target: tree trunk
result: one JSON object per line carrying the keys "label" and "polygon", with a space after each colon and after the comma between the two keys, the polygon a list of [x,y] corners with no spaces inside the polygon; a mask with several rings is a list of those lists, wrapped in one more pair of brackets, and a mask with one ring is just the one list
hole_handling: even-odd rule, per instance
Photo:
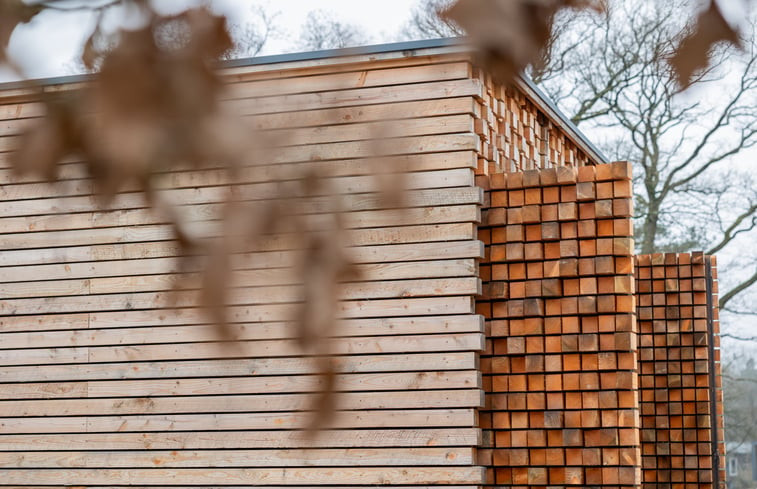
{"label": "tree trunk", "polygon": [[651,199],[650,201],[646,216],[643,223],[641,241],[641,254],[651,254],[655,252],[655,247],[656,235],[658,230],[659,208],[660,203]]}

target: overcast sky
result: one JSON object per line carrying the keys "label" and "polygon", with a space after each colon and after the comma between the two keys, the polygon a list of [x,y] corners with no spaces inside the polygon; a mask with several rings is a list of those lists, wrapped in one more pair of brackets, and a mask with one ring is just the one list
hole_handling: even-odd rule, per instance
{"label": "overcast sky", "polygon": [[[307,14],[314,10],[325,10],[341,20],[359,26],[371,43],[399,41],[401,30],[410,18],[412,9],[418,0],[385,0],[377,1],[355,0],[208,0],[214,9],[227,15],[230,23],[245,24],[252,15],[252,6],[262,5],[270,12],[278,13],[276,25],[281,32],[279,37],[270,40],[262,54],[274,54],[297,51],[296,41]],[[51,11],[38,15],[30,24],[18,27],[11,38],[10,53],[24,69],[28,77],[35,78],[52,77],[76,73],[77,69],[76,59],[95,22],[93,15],[81,12],[65,13]],[[734,24],[744,20],[744,0],[718,0],[725,14]],[[155,0],[155,3],[169,10],[179,10],[190,4],[197,4],[202,0]],[[8,81],[13,77],[6,71],[0,70],[0,81]]]}
{"label": "overcast sky", "polygon": [[[341,20],[359,26],[367,38],[376,43],[396,41],[402,28],[409,19],[416,0],[383,0],[376,2],[353,0],[280,0],[267,2],[259,0],[211,0],[211,4],[215,11],[225,13],[231,23],[244,24],[252,15],[252,6],[262,5],[270,12],[277,13],[276,24],[281,36],[270,40],[262,54],[275,54],[297,50],[295,43],[308,13],[314,10],[325,10]],[[14,31],[9,47],[11,55],[22,66],[30,78],[54,77],[73,73],[77,71],[75,59],[94,24],[94,17],[90,14],[81,12],[65,13],[49,11],[39,15],[29,24],[21,26]],[[161,0],[160,5],[173,10],[179,10],[186,5],[199,2],[191,0]],[[8,81],[12,75],[6,72],[0,72],[0,81]]]}

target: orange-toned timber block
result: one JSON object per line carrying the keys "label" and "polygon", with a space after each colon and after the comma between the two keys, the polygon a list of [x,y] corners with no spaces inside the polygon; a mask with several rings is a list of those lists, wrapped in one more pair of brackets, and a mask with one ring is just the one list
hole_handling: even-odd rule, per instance
{"label": "orange-toned timber block", "polygon": [[606,199],[602,200],[596,200],[594,203],[594,211],[596,218],[602,219],[609,218],[613,217],[613,201],[610,199]]}
{"label": "orange-toned timber block", "polygon": [[613,215],[617,217],[631,217],[633,214],[633,206],[631,198],[617,198],[612,200],[612,207]]}
{"label": "orange-toned timber block", "polygon": [[[518,207],[514,208],[502,209],[506,211],[506,224],[520,224],[523,222],[522,217],[522,208]],[[497,210],[496,208],[492,210]]]}
{"label": "orange-toned timber block", "polygon": [[607,200],[612,199],[613,195],[613,186],[612,182],[598,182],[596,185],[596,198],[599,200]]}
{"label": "orange-toned timber block", "polygon": [[614,180],[612,165],[610,164],[601,164],[595,166],[596,170],[596,180],[601,181]]}
{"label": "orange-toned timber block", "polygon": [[524,200],[526,205],[532,205],[536,204],[537,205],[542,203],[542,189],[537,187],[538,188],[529,188],[525,189],[525,193]]}
{"label": "orange-toned timber block", "polygon": [[564,239],[559,242],[560,254],[560,258],[571,258],[579,256],[579,248],[577,240],[569,239]]}
{"label": "orange-toned timber block", "polygon": [[589,482],[584,476],[584,469],[587,472],[592,469],[585,469],[581,467],[565,467],[565,484],[572,485],[582,485]]}
{"label": "orange-toned timber block", "polygon": [[543,262],[539,261],[535,261],[537,262],[532,262],[526,263],[526,277],[529,279],[539,279],[543,278]]}
{"label": "orange-toned timber block", "polygon": [[616,236],[624,236],[631,237],[633,234],[633,223],[631,219],[625,218],[617,218],[613,220],[613,231]]}
{"label": "orange-toned timber block", "polygon": [[596,180],[596,166],[582,166],[577,169],[577,182],[591,182]]}
{"label": "orange-toned timber block", "polygon": [[540,178],[540,186],[545,187],[555,185],[558,183],[557,176],[557,168],[547,168],[541,170],[539,174]]}
{"label": "orange-toned timber block", "polygon": [[489,185],[491,189],[503,189],[507,188],[506,174],[502,173],[494,173],[489,176]]}
{"label": "orange-toned timber block", "polygon": [[576,203],[572,202],[566,202],[558,204],[558,218],[560,221],[569,220],[574,220],[578,219],[578,211]]}
{"label": "orange-toned timber block", "polygon": [[559,204],[546,204],[541,206],[541,221],[545,222],[558,221],[558,208]]}
{"label": "orange-toned timber block", "polygon": [[632,197],[632,185],[630,180],[620,180],[613,182],[613,196],[616,198],[628,198]]}
{"label": "orange-toned timber block", "polygon": [[576,221],[560,222],[560,236],[562,240],[570,239],[574,239],[578,237],[578,224]]}
{"label": "orange-toned timber block", "polygon": [[503,190],[499,191],[494,191],[490,192],[490,203],[491,207],[508,207],[508,192]]}
{"label": "orange-toned timber block", "polygon": [[582,202],[578,203],[578,214],[580,219],[584,220],[588,220],[595,219],[595,203],[591,201],[587,202]]}
{"label": "orange-toned timber block", "polygon": [[523,187],[540,187],[541,178],[540,174],[542,170],[528,170],[523,172]]}
{"label": "orange-toned timber block", "polygon": [[560,202],[577,202],[577,190],[575,185],[565,186],[561,187],[560,192]]}
{"label": "orange-toned timber block", "polygon": [[507,174],[507,189],[519,189],[523,188],[523,174],[520,172],[512,172]]}
{"label": "orange-toned timber block", "polygon": [[581,201],[593,201],[596,197],[595,188],[595,184],[592,180],[592,182],[581,182],[576,185],[576,200]]}
{"label": "orange-toned timber block", "polygon": [[566,166],[558,166],[556,169],[558,183],[564,185],[569,184],[573,184],[577,182],[577,171],[574,167]]}
{"label": "orange-toned timber block", "polygon": [[630,180],[632,177],[632,166],[630,162],[626,161],[619,161],[611,163],[612,173],[612,178],[618,180]]}
{"label": "orange-toned timber block", "polygon": [[560,240],[560,223],[556,222],[545,222],[540,225],[541,237],[542,240],[552,241],[553,240]]}
{"label": "orange-toned timber block", "polygon": [[560,187],[545,187],[542,192],[542,204],[555,204],[559,203],[560,199]]}
{"label": "orange-toned timber block", "polygon": [[522,223],[537,223],[541,222],[541,205],[526,205],[522,207]]}
{"label": "orange-toned timber block", "polygon": [[597,231],[597,221],[593,220],[581,220],[577,222],[577,236],[581,238],[595,238]]}

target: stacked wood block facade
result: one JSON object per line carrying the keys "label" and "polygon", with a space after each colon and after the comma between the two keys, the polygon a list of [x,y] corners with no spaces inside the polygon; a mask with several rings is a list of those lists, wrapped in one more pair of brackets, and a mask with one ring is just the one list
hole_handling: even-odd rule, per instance
{"label": "stacked wood block facade", "polygon": [[[81,162],[70,161],[60,167],[62,182],[54,186],[10,174],[9,156],[23,128],[44,113],[37,94],[22,87],[0,90],[0,487],[344,487],[449,488],[574,486],[629,487],[642,484],[642,466],[679,463],[673,450],[682,450],[687,484],[693,449],[684,429],[682,444],[673,445],[673,428],[655,423],[690,423],[690,408],[699,416],[705,389],[700,345],[681,332],[682,415],[673,415],[674,400],[653,398],[654,448],[649,444],[649,369],[656,390],[658,375],[659,327],[672,339],[672,321],[638,333],[634,287],[630,165],[623,163],[605,165],[591,145],[525,81],[505,89],[473,65],[467,47],[444,43],[417,49],[391,48],[369,53],[249,64],[225,70],[228,108],[242,114],[256,130],[289,142],[259,168],[233,183],[217,171],[167,171],[159,183],[189,217],[212,228],[223,192],[232,183],[252,191],[251,198],[268,195],[274,176],[288,178],[306,168],[325,173],[344,198],[347,245],[362,278],[344,287],[334,346],[338,371],[336,417],[315,439],[304,430],[322,380],[311,355],[299,347],[290,304],[300,297],[288,271],[296,244],[281,238],[266,242],[258,252],[240,258],[230,314],[240,343],[234,351],[223,349],[211,321],[196,306],[196,280],[178,275],[178,248],[166,219],[149,208],[140,193],[126,191],[115,198],[112,211],[99,208]],[[407,172],[404,210],[387,209],[374,178],[377,135],[390,140],[380,150]],[[639,316],[644,326],[648,298],[656,319],[658,294],[649,294],[640,275]],[[703,488],[706,453],[697,436],[695,477]],[[665,314],[684,313],[684,275],[679,275],[679,303],[666,302]],[[656,457],[662,436],[670,437],[670,459]],[[172,290],[178,276],[189,290]],[[77,86],[62,84],[48,89],[63,92]],[[641,262],[655,279],[659,269]]]}
{"label": "stacked wood block facade", "polygon": [[494,81],[490,75],[480,71],[478,75],[486,89],[481,114],[480,130],[483,138],[483,146],[478,170],[480,174],[491,174],[551,168],[558,166],[570,166],[577,167],[601,163],[599,158],[590,148],[582,147],[566,132],[566,123],[560,116],[548,115],[543,100],[540,104],[534,98],[536,88],[523,81],[516,82],[516,86],[507,87]]}
{"label": "stacked wood block facade", "polygon": [[640,255],[636,259],[639,336],[639,362],[643,475],[643,488],[709,488],[722,486],[725,480],[725,459],[723,438],[722,393],[720,382],[717,300],[717,277],[714,257],[696,253]]}
{"label": "stacked wood block facade", "polygon": [[[10,175],[8,156],[22,127],[42,113],[35,94],[19,89],[0,93],[0,184],[0,486],[269,487],[447,486],[470,489],[483,483],[484,473],[474,456],[481,439],[477,410],[483,399],[478,353],[483,347],[483,321],[474,311],[474,297],[481,291],[476,262],[483,254],[476,232],[483,192],[473,182],[481,143],[473,128],[483,87],[472,76],[467,54],[432,54],[413,55],[398,51],[375,55],[243,67],[227,70],[230,108],[242,112],[257,129],[292,140],[269,162],[280,171],[306,167],[325,172],[344,194],[349,252],[362,274],[362,280],[345,287],[334,348],[338,370],[335,419],[313,438],[301,429],[310,421],[316,391],[323,384],[315,362],[298,345],[289,304],[299,296],[281,268],[288,265],[293,243],[282,240],[267,243],[244,263],[233,297],[232,326],[242,340],[237,350],[222,349],[216,329],[196,307],[195,291],[172,292],[178,248],[164,219],[149,209],[141,195],[127,192],[116,197],[112,210],[99,209],[81,163],[73,161],[61,167],[62,183],[55,186]],[[402,118],[389,147],[407,173],[406,211],[387,210],[375,190],[372,142],[375,121]],[[167,173],[162,183],[192,217],[210,219],[227,182],[216,171]],[[266,172],[237,183],[263,193],[270,184]]]}
{"label": "stacked wood block facade", "polygon": [[640,467],[636,330],[632,257],[633,253],[630,167],[626,162],[608,165],[573,167],[490,175],[487,207],[478,235],[487,244],[486,259],[480,270],[484,281],[484,300],[479,301],[477,310],[487,318],[487,349],[481,358],[487,392],[487,408],[481,412],[482,425],[487,429],[488,450],[482,451],[483,463],[492,467],[488,482],[497,486],[585,486],[632,487],[638,484]]}

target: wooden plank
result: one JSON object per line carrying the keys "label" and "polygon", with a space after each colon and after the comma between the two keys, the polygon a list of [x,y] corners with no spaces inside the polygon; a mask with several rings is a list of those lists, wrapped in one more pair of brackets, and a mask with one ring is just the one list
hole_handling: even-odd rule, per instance
{"label": "wooden plank", "polygon": [[[166,282],[164,290],[142,292],[138,291],[130,292],[127,286],[124,292],[110,294],[108,290],[94,291],[90,294],[83,292],[77,295],[72,294],[78,291],[72,287],[69,294],[52,295],[53,289],[49,296],[25,298],[17,298],[7,297],[0,306],[0,314],[27,314],[36,308],[38,313],[44,310],[44,305],[49,305],[52,313],[55,306],[62,306],[58,312],[163,308],[172,306],[192,307],[199,304],[199,290],[171,290],[171,282]],[[400,298],[469,295],[481,294],[480,280],[474,277],[462,278],[376,282],[367,282],[344,287],[340,295],[341,300],[346,301]],[[298,303],[304,301],[301,285],[286,286],[240,287],[229,290],[228,304],[270,305]]]}
{"label": "wooden plank", "polygon": [[[170,202],[175,202],[179,205],[224,202],[228,195],[228,186],[232,177],[224,171],[202,171],[166,175],[165,179],[156,178],[156,188],[164,189],[160,194]],[[91,180],[72,180],[58,184],[38,183],[7,185],[0,190],[6,202],[20,200],[16,205],[31,204],[37,200],[49,204],[54,203],[44,199],[59,200],[74,196],[91,196],[96,192]],[[296,196],[301,194],[301,176],[293,181],[283,181],[279,179],[270,179],[265,175],[243,174],[235,183],[235,189],[240,199],[251,200],[260,200],[282,198],[282,194]],[[407,173],[402,176],[402,184],[406,190],[415,190],[473,186],[473,171],[469,168],[453,169]],[[381,181],[374,176],[365,175],[328,178],[324,180],[324,188],[335,195],[382,192]],[[124,199],[126,204],[138,202],[141,195],[133,185],[123,188],[119,197]],[[91,201],[97,204],[96,197],[90,197]],[[117,208],[118,204],[114,203],[110,208]]]}
{"label": "wooden plank", "polygon": [[[6,233],[36,232],[88,228],[95,228],[167,223],[167,219],[151,209],[109,210],[68,214],[63,218],[59,215],[14,217],[0,218],[0,228]],[[364,211],[346,212],[342,214],[345,228],[354,229],[373,227],[460,222],[463,221],[476,222],[480,221],[480,211],[477,205],[453,205],[447,206],[425,207],[402,209],[368,210]],[[177,211],[186,221],[206,221],[218,219],[223,210],[223,204],[195,204],[177,207]]]}
{"label": "wooden plank", "polygon": [[[307,75],[388,68],[406,66],[417,66],[435,63],[446,63],[458,61],[470,61],[470,53],[461,48],[444,47],[436,49],[423,49],[423,56],[416,52],[410,57],[398,52],[374,53],[366,55],[354,55],[347,57],[329,57],[272,64],[254,64],[221,68],[222,77],[230,83],[277,78],[288,78]],[[0,103],[11,104],[38,100],[40,94],[39,87],[32,88],[22,88],[2,91]],[[54,93],[75,90],[83,86],[85,82],[77,82],[42,86],[44,93]],[[8,113],[13,114],[15,109],[11,108]]]}
{"label": "wooden plank", "polygon": [[[365,158],[374,158],[378,156],[386,156],[455,151],[480,150],[480,139],[475,133],[463,133],[421,136],[398,137],[384,140],[380,148],[372,144],[367,144],[363,141],[326,143],[313,146],[287,146],[270,148],[265,151],[261,151],[260,162],[271,164],[301,162],[317,160],[335,160]],[[10,156],[15,147],[12,141],[13,137],[5,137],[4,153],[0,153],[0,168],[10,168]]]}
{"label": "wooden plank", "polygon": [[[58,245],[72,247],[88,243],[85,237],[90,232],[94,244],[106,244],[124,242],[137,242],[166,241],[173,236],[171,226],[167,224],[146,224],[144,225],[122,226],[102,228],[69,229],[45,231],[0,234],[0,250],[22,249],[35,247],[42,248]],[[346,244],[350,246],[381,244],[389,242],[418,242],[418,238],[438,241],[437,235],[446,231],[453,233],[460,229],[469,229],[469,223],[475,222],[479,215],[476,206],[466,206],[461,215],[450,212],[431,211],[429,220],[425,220],[421,217],[425,212],[419,211],[414,213],[421,224],[413,224],[394,226],[367,227],[371,223],[345,230]],[[289,246],[288,250],[297,248],[288,243],[293,241],[292,229],[284,230],[275,236],[260,240],[260,249],[275,249],[282,246]],[[206,221],[190,223],[185,227],[199,236],[217,236],[220,232],[220,221]],[[327,216],[316,216],[307,219],[315,231],[321,220],[322,228],[326,226]],[[392,212],[387,212],[381,219],[388,219]],[[59,221],[66,222],[68,217],[58,217]],[[456,239],[444,234],[442,239]],[[403,211],[395,211],[394,215],[401,215]],[[36,218],[26,218],[32,222]],[[434,223],[437,219],[443,222]]]}
{"label": "wooden plank", "polygon": [[[60,331],[40,330],[34,331],[34,325],[28,326],[29,332],[10,332],[4,327],[0,333],[0,345],[3,349],[108,345],[173,343],[188,342],[215,341],[219,340],[217,328],[212,324],[206,324],[171,326],[158,324],[141,327],[121,328],[111,324],[109,329],[75,329],[80,325],[86,328],[90,324],[73,324],[74,329]],[[405,317],[362,320],[343,320],[335,324],[331,335],[336,338],[397,336],[402,335],[442,334],[483,332],[482,320],[480,316],[466,315],[456,316],[424,317]],[[300,334],[297,323],[279,322],[281,323],[233,323],[228,326],[238,340],[257,340],[290,339],[298,338]]]}
{"label": "wooden plank", "polygon": [[145,485],[174,483],[195,484],[249,484],[260,486],[275,484],[301,484],[314,485],[337,484],[365,484],[370,485],[403,484],[436,484],[440,483],[461,484],[476,484],[484,482],[484,469],[480,467],[425,467],[415,466],[411,469],[387,467],[331,468],[280,468],[246,469],[234,468],[217,470],[197,469],[62,469],[36,470],[30,469],[0,470],[0,479],[9,484],[23,484],[29,481],[53,484],[74,485],[98,485],[115,483]]}
{"label": "wooden plank", "polygon": [[[196,310],[174,309],[157,313],[145,312],[101,313],[91,316],[87,314],[50,314],[39,316],[0,316],[0,329],[5,333],[24,331],[43,331],[49,332],[55,330],[72,330],[69,334],[76,335],[75,331],[90,328],[95,332],[100,328],[146,327],[165,329],[166,334],[171,334],[167,326],[195,325],[201,327],[211,327]],[[401,334],[445,333],[458,332],[483,331],[481,316],[463,315],[450,315],[448,316],[404,317],[390,317],[366,319],[343,319],[336,322],[334,332],[336,336],[375,336]],[[297,336],[291,333],[296,326],[292,323],[280,322],[263,322],[251,323],[243,321],[230,322],[231,327],[238,329],[237,334],[244,335],[246,330],[253,329],[257,338],[284,338]],[[239,320],[244,318],[243,308],[231,308],[230,315]],[[32,341],[41,341],[41,337],[34,337]]]}
{"label": "wooden plank", "polygon": [[407,447],[366,449],[360,448],[327,449],[275,450],[266,449],[244,450],[191,450],[169,451],[152,450],[148,451],[62,452],[0,452],[0,467],[10,469],[33,468],[112,468],[167,467],[171,468],[208,467],[270,467],[293,466],[361,466],[452,465],[475,465],[475,458],[471,447]]}
{"label": "wooden plank", "polygon": [[[154,188],[170,190],[170,193],[176,193],[177,189],[195,189],[230,185],[243,186],[244,191],[259,198],[276,196],[275,186],[284,181],[291,180],[300,181],[307,170],[307,165],[302,165],[301,172],[296,175],[277,175],[275,171],[267,168],[249,167],[240,170],[238,175],[231,175],[228,171],[221,169],[214,169],[167,173],[156,176],[153,182]],[[96,193],[96,186],[87,178],[76,180],[69,180],[56,183],[24,183],[10,184],[0,187],[0,197],[3,201],[59,198],[71,196],[91,195]],[[445,188],[464,186],[472,186],[474,182],[473,171],[470,167],[410,172],[403,173],[401,182],[405,189]],[[331,176],[325,174],[324,185],[340,193],[363,193],[380,191],[380,182],[374,175]],[[139,191],[138,185],[128,183],[118,190],[124,193]],[[292,141],[303,142],[304,135],[294,134]],[[355,136],[346,131],[339,130],[348,138]],[[403,125],[396,128],[407,135]],[[458,132],[466,132],[461,124]],[[391,159],[388,164],[393,171]],[[283,177],[294,177],[287,180]]]}
{"label": "wooden plank", "polygon": [[227,100],[221,106],[235,114],[254,114],[275,113],[370,104],[380,104],[414,100],[424,100],[468,96],[483,98],[483,88],[480,81],[472,79],[457,80],[421,83],[402,86],[376,87],[349,89],[327,92],[295,94],[243,99]]}
{"label": "wooden plank", "polygon": [[[7,95],[7,91],[3,91],[1,95],[3,97],[2,102],[0,105],[0,119],[5,120],[10,120],[31,117],[39,117],[45,113],[45,105],[37,99],[31,102],[21,103],[6,102],[4,99]],[[38,94],[34,97],[37,98]]]}
{"label": "wooden plank", "polygon": [[39,315],[35,316],[0,316],[0,329],[4,332],[36,330],[77,329],[87,328],[89,324],[89,314],[84,313],[82,314]]}
{"label": "wooden plank", "polygon": [[112,433],[70,434],[0,435],[0,451],[53,450],[135,450],[153,449],[160,450],[199,449],[278,448],[389,447],[462,446],[476,446],[480,440],[480,430],[473,428],[454,428],[448,429],[433,428],[429,429],[412,429],[321,430],[316,438],[309,433],[298,431],[246,431],[229,433],[221,431],[162,433]]}
{"label": "wooden plank", "polygon": [[390,52],[359,54],[355,53],[343,56],[332,56],[270,64],[254,64],[222,68],[220,72],[228,83],[232,83],[250,80],[275,79],[306,76],[316,74],[371,70],[402,66],[417,66],[458,61],[471,61],[470,51],[460,46],[456,47],[446,46],[442,48],[431,48],[410,52]]}
{"label": "wooden plank", "polygon": [[[151,275],[162,273],[177,273],[180,268],[175,258],[156,258],[140,260],[120,260],[108,262],[89,262],[65,264],[39,265],[29,265],[3,268],[0,277],[1,283],[27,282],[30,278],[49,280],[60,280]],[[395,280],[427,277],[432,278],[470,276],[475,275],[477,271],[474,259],[453,259],[451,260],[434,260],[415,262],[401,262],[370,264],[354,264],[356,272],[366,280]],[[250,277],[245,282],[253,285],[263,285],[253,281],[263,281],[267,284],[274,285],[292,283],[292,273],[291,262],[281,262],[267,263],[263,262],[245,263],[246,267],[236,270]]]}
{"label": "wooden plank", "polygon": [[[94,381],[42,383],[4,383],[0,389],[0,399],[48,399],[114,397],[128,393],[130,397],[221,395],[235,394],[313,392],[321,392],[325,387],[327,380],[321,375],[294,375],[289,376],[214,378],[110,380]],[[335,391],[377,391],[473,388],[481,387],[480,373],[476,371],[446,371],[442,372],[402,372],[380,373],[336,374]]]}
{"label": "wooden plank", "polygon": [[[217,342],[141,345],[119,346],[56,348],[32,348],[13,350],[1,350],[0,365],[24,365],[60,363],[147,361],[213,358],[234,356],[243,357],[265,357],[302,356],[307,352],[300,347],[298,340],[259,340],[240,342],[231,345]],[[329,345],[335,354],[354,354],[412,352],[439,352],[481,350],[483,346],[481,334],[476,333],[450,335],[397,336],[338,339],[330,340]]]}
{"label": "wooden plank", "polygon": [[[256,79],[247,75],[244,79],[228,85],[223,97],[227,100],[243,98],[252,98],[276,95],[307,93],[340,90],[351,88],[373,87],[399,85],[411,83],[429,82],[469,78],[470,66],[468,62],[457,62],[453,62],[425,65],[388,67],[366,66],[364,70],[338,73],[329,72],[318,74],[301,75],[293,77],[291,73],[284,77],[278,78]],[[41,115],[45,109],[35,104],[7,104],[0,109],[0,119],[16,119]]]}
{"label": "wooden plank", "polygon": [[[276,138],[280,145],[290,145],[319,144],[358,140],[371,141],[380,138],[393,138],[400,137],[475,132],[473,115],[468,114],[408,119],[362,123],[355,123],[346,125],[320,126],[309,128],[287,128],[262,131],[260,136]],[[4,145],[0,137],[0,148]]]}
{"label": "wooden plank", "polygon": [[[237,484],[233,486],[226,485],[220,486],[206,485],[202,487],[205,489],[254,489],[262,486],[242,486]],[[393,489],[438,489],[439,484],[430,485],[399,486],[395,485],[389,486],[384,486]],[[339,484],[339,486],[332,486],[320,485],[318,489],[364,489],[370,486],[360,486]],[[144,486],[153,489],[197,489],[197,486],[175,485],[170,486],[152,485],[150,486]],[[481,489],[480,485],[472,486],[462,486],[458,485],[450,486],[444,484],[445,489]],[[0,487],[11,487],[15,488],[22,487],[25,489],[49,489],[51,486],[31,486],[27,485],[21,486],[6,486],[0,485]],[[130,489],[135,486],[97,486],[98,489]],[[292,489],[292,486],[263,486],[267,489]]]}
{"label": "wooden plank", "polygon": [[[99,209],[96,198],[92,196],[44,200],[14,201],[0,202],[0,209],[5,217],[53,214],[64,214],[95,211]],[[447,188],[442,192],[436,189],[410,190],[403,193],[403,205],[408,208],[480,203],[483,197],[481,189],[474,187]],[[185,205],[196,204],[204,204],[224,202],[227,198],[226,187],[213,187],[196,190],[179,189],[174,191],[166,191],[166,196],[171,200]],[[366,194],[348,195],[341,197],[343,208],[350,211],[380,210],[386,209],[385,198],[375,192]],[[133,193],[117,195],[109,207],[114,210],[131,209],[141,209],[147,207],[142,194]],[[307,199],[310,212],[314,214],[329,212],[333,207],[333,197],[314,197]],[[250,201],[261,200],[262,195],[252,195]],[[297,198],[291,202],[300,202]],[[243,185],[240,192],[245,190]]]}
{"label": "wooden plank", "polygon": [[[371,175],[375,174],[375,167],[370,160],[360,159],[351,159],[335,160],[308,161],[292,163],[280,163],[273,165],[256,165],[255,174],[262,178],[288,180],[296,179],[309,172],[333,177],[346,176]],[[476,153],[472,151],[460,151],[456,152],[426,153],[392,156],[393,168],[399,172],[414,172],[443,170],[461,168],[476,168]],[[88,179],[89,174],[85,165],[74,158],[70,157],[58,165],[58,180],[63,181]],[[17,176],[11,169],[0,169],[0,184],[41,183],[48,183],[46,179],[33,175]],[[155,172],[162,178],[172,178],[172,175],[191,173],[194,169],[177,165],[174,169]],[[292,117],[299,117],[300,113],[295,113]],[[209,166],[206,172],[214,169]],[[223,170],[223,166],[215,169]]]}
{"label": "wooden plank", "polygon": [[[469,297],[454,298],[422,299],[390,300],[357,301],[353,303],[343,303],[339,305],[342,319],[373,318],[391,318],[405,316],[434,316],[452,314],[473,314]],[[126,311],[110,312],[106,311],[92,312],[89,317],[90,328],[111,327],[125,327],[151,325],[186,324],[204,324],[208,322],[202,311],[195,308],[168,308],[158,311],[153,310],[141,311]],[[292,308],[286,305],[248,306],[233,306],[228,307],[228,316],[231,322],[268,322],[286,320],[292,321]],[[383,314],[380,313],[382,306],[386,308]]]}
{"label": "wooden plank", "polygon": [[[0,265],[25,265],[59,263],[67,264],[79,262],[126,260],[137,260],[162,257],[175,257],[179,255],[178,246],[173,242],[134,243],[109,245],[100,245],[36,250],[32,253],[26,250],[6,251],[0,252]],[[348,253],[352,263],[379,263],[420,261],[426,259],[447,259],[477,257],[483,257],[483,245],[479,240],[446,241],[443,247],[436,243],[424,243],[366,246],[348,249]],[[292,263],[293,252],[286,250],[280,251],[267,251],[234,256],[244,263],[250,256],[254,260],[271,260],[275,263]]]}
{"label": "wooden plank", "polygon": [[[306,429],[312,421],[312,413],[217,413],[209,414],[133,416],[40,417],[14,418],[0,418],[0,434],[70,433],[147,432],[238,430],[283,429]],[[366,428],[461,427],[474,427],[476,423],[476,412],[472,409],[431,409],[425,410],[340,411],[335,413],[333,419],[329,421],[327,427],[333,429]],[[0,456],[0,468],[2,464]]]}
{"label": "wooden plank", "polygon": [[[201,287],[200,278],[195,274],[165,274],[161,275],[151,275],[52,281],[20,282],[9,284],[0,284],[0,299],[72,296],[95,294],[114,294],[171,291],[175,289],[177,284],[181,284],[182,290],[195,290]],[[381,281],[371,277],[364,277],[365,281],[346,283],[341,286],[340,299],[358,299],[458,295],[468,293],[475,295],[481,293],[480,280],[475,277],[397,280]],[[232,297],[237,293],[242,295],[253,294],[257,301],[271,302],[294,302],[302,300],[301,294],[302,278],[296,276],[293,271],[283,270],[279,280],[270,280],[271,274],[262,274],[257,271],[237,271],[229,279]]]}
{"label": "wooden plank", "polygon": [[[26,366],[12,366],[0,367],[0,374],[5,382],[42,382],[121,379],[192,377],[263,375],[290,375],[312,373],[317,369],[312,357],[299,356],[294,358],[281,357],[248,359],[244,358],[225,359],[211,358],[201,360],[107,363],[75,363],[52,365],[37,364]],[[409,353],[395,354],[334,356],[332,360],[338,372],[374,372],[405,371],[413,369],[422,371],[477,369],[478,363],[474,352],[470,351],[435,353]],[[85,355],[81,362],[88,362]]]}
{"label": "wooden plank", "polygon": [[[11,299],[0,302],[0,315],[48,314],[82,312],[127,311],[134,309],[165,309],[178,306],[191,307],[199,303],[194,293],[163,293],[145,293],[110,295],[97,295],[24,299]],[[345,301],[339,302],[337,315],[341,318],[383,317],[405,315],[473,314],[471,295],[462,297],[387,299]],[[245,318],[229,315],[236,321],[265,321],[292,320],[296,312],[291,304],[255,304],[255,297],[242,297],[245,311]],[[229,306],[242,305],[230,301]]]}
{"label": "wooden plank", "polygon": [[[313,410],[314,394],[257,394],[251,395],[170,397],[140,398],[24,400],[0,401],[0,417],[89,415],[96,413],[103,415],[219,413],[224,412],[288,412]],[[389,396],[384,392],[342,392],[335,397],[336,410],[404,409],[433,408],[462,408],[483,406],[483,391],[476,389],[457,389],[453,390],[431,390],[395,391]],[[44,446],[32,450],[45,450]]]}
{"label": "wooden plank", "polygon": [[395,121],[407,119],[465,114],[476,116],[480,115],[480,107],[475,99],[469,95],[460,97],[390,103],[374,105],[361,105],[346,107],[316,109],[305,111],[262,114],[244,116],[243,120],[249,123],[254,130],[266,130],[288,128],[311,127],[360,123],[379,121]]}
{"label": "wooden plank", "polygon": [[[459,97],[443,99],[414,101],[375,105],[326,109],[317,109],[295,113],[265,114],[261,115],[245,116],[243,121],[250,124],[252,129],[260,131],[274,129],[309,127],[405,119],[465,114],[470,114],[476,116],[479,112],[479,107],[473,97]],[[0,120],[0,136],[19,135],[24,129],[38,122],[39,118],[16,119]]]}
{"label": "wooden plank", "polygon": [[[109,244],[116,243],[166,241],[173,238],[173,231],[169,225],[146,225],[109,228],[103,228],[0,235],[0,251],[69,246],[73,247],[88,244]],[[354,229],[344,231],[344,238],[347,246],[355,246],[400,243],[414,243],[428,241],[441,241],[475,238],[473,223],[459,223]],[[294,234],[278,234],[261,241],[257,250],[295,249],[301,237]],[[190,227],[204,237],[219,236],[218,222],[200,223]]]}
{"label": "wooden plank", "polygon": [[365,70],[339,73],[331,73],[279,78],[263,80],[254,80],[244,81],[228,84],[224,96],[233,99],[254,98],[275,95],[308,93],[368,87],[387,86],[436,81],[469,78],[470,74],[470,65],[467,61],[427,65]]}

